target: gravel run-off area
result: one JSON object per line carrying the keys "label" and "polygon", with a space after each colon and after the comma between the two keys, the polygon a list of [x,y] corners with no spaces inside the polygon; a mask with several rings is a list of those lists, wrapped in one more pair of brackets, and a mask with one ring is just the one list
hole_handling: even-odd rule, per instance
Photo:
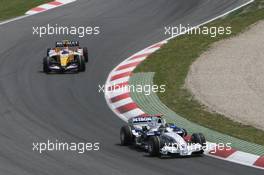
{"label": "gravel run-off area", "polygon": [[264,21],[260,21],[238,36],[232,38],[227,40],[223,40],[212,45],[210,49],[201,55],[192,65],[186,79],[186,86],[200,103],[205,105],[212,112],[216,112],[224,115],[232,120],[264,130]]}

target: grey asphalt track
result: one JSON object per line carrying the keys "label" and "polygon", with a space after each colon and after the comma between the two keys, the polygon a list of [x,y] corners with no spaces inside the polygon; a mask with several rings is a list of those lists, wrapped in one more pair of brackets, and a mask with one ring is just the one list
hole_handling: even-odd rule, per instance
{"label": "grey asphalt track", "polygon": [[[167,37],[163,35],[165,25],[190,24],[198,24],[233,8],[246,1],[243,0],[101,0],[78,0],[77,2],[43,13],[0,26],[0,159],[0,175],[7,175],[15,174],[24,175],[49,175],[62,174],[81,175],[85,174],[120,175],[144,174],[159,175],[163,174],[224,175],[238,174],[243,175],[263,175],[263,171],[208,157],[203,157],[176,159],[167,159],[149,158],[145,153],[119,146],[119,129],[124,124],[108,107],[102,93],[98,93],[98,84],[103,85],[111,69],[124,59],[139,50],[151,44]],[[90,53],[90,60],[86,73],[74,74],[47,75],[42,72],[42,58],[46,53],[46,48],[53,46],[56,40],[64,39],[64,36],[51,36],[40,38],[32,34],[32,26],[39,26],[49,24],[82,26],[97,25],[101,27],[101,35],[79,39],[82,44],[88,46]],[[101,142],[100,151],[81,154],[73,152],[48,152],[40,154],[32,151],[32,142],[46,142],[48,138],[71,142]],[[78,39],[68,36],[67,39]]]}

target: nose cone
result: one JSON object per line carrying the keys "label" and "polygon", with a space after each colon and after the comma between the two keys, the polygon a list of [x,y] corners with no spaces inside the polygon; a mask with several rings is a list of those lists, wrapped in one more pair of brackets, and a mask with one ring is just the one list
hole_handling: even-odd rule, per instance
{"label": "nose cone", "polygon": [[68,56],[61,56],[60,59],[61,66],[65,67],[67,65],[68,61]]}

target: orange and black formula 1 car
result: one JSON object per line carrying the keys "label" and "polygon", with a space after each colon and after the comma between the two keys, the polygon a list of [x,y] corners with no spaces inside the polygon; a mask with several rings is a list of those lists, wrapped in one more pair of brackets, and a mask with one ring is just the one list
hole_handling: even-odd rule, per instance
{"label": "orange and black formula 1 car", "polygon": [[83,72],[85,71],[86,67],[85,62],[88,62],[88,51],[86,47],[81,48],[78,41],[71,41],[65,40],[60,42],[56,42],[55,47],[56,48],[48,48],[46,57],[43,58],[43,72],[48,73],[55,72],[59,72],[63,73],[68,71]]}

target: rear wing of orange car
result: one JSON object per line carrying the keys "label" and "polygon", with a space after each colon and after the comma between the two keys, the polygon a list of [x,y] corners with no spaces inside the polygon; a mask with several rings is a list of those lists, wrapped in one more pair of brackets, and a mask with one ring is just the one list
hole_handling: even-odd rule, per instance
{"label": "rear wing of orange car", "polygon": [[79,41],[58,41],[55,43],[55,47],[78,47],[79,45]]}

